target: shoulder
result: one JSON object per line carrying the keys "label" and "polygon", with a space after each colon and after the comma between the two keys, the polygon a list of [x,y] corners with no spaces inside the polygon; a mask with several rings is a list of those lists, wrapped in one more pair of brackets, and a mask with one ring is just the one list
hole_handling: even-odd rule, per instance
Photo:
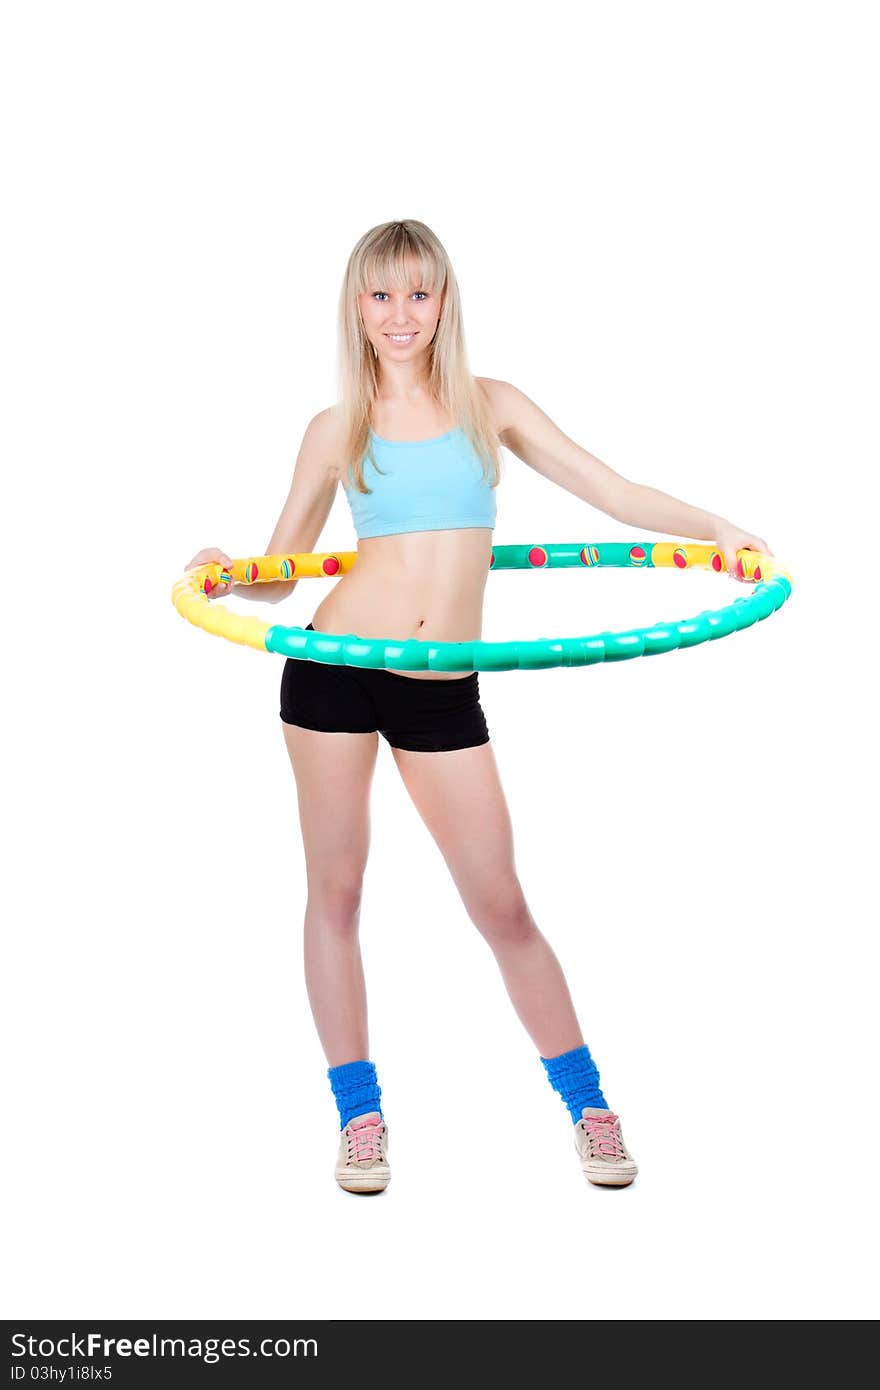
{"label": "shoulder", "polygon": [[314,415],[306,428],[316,439],[332,441],[338,441],[342,435],[342,420],[338,405],[332,405]]}
{"label": "shoulder", "polygon": [[304,440],[317,457],[319,457],[334,474],[339,473],[344,453],[344,434],[341,414],[337,404],[326,408],[312,417],[306,428]]}
{"label": "shoulder", "polygon": [[530,408],[535,409],[533,402],[508,381],[482,377],[474,378],[485,392],[490,404],[499,438],[504,442],[505,436],[516,429]]}

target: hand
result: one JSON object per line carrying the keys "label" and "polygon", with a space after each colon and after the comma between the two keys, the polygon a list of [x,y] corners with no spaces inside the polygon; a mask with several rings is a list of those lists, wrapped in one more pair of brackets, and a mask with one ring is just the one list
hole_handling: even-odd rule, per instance
{"label": "hand", "polygon": [[[185,568],[187,571],[209,562],[218,562],[230,571],[234,561],[224,552],[217,548],[207,548],[200,551],[188,564]],[[231,582],[219,582],[213,587],[208,595],[209,599],[221,597],[227,593],[233,586]]]}
{"label": "hand", "polygon": [[713,538],[717,547],[722,553],[729,572],[733,577],[741,582],[754,582],[738,572],[737,549],[747,549],[757,551],[767,555],[773,555],[766,542],[759,537],[743,531],[729,523],[725,522],[717,527]]}

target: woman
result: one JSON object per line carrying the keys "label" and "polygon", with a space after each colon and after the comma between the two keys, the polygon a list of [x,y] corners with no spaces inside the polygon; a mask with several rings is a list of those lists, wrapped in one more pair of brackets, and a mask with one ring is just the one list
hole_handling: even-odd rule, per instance
{"label": "woman", "polygon": [[[349,258],[340,299],[340,400],[314,417],[306,429],[288,497],[265,554],[313,552],[342,481],[358,535],[358,561],[320,603],[308,628],[335,634],[455,642],[481,638],[482,601],[492,550],[500,444],[576,497],[635,527],[714,541],[733,571],[738,546],[769,552],[764,541],[663,493],[628,481],[574,443],[528,398],[507,382],[473,376],[468,369],[458,286],[445,250],[427,225],[413,220],[378,225],[360,239]],[[466,910],[496,957],[513,1005],[538,1051],[549,1080],[570,1111],[583,1172],[592,1184],[626,1186],[638,1170],[624,1142],[619,1119],[606,1102],[558,960],[531,915],[516,871],[510,818],[480,702],[477,673],[389,672],[287,658],[280,683],[283,732],[295,776],[309,885],[305,919],[305,971],[310,1004],[326,1058],[341,1128],[335,1179],[351,1193],[383,1191],[389,1182],[388,1137],[376,1068],[369,1056],[366,995],[358,938],[361,892],[369,841],[369,794],[380,734],[386,739],[409,794],[448,864]],[[296,587],[294,581],[238,589],[246,597],[280,599]],[[199,553],[189,565],[231,558],[211,548]],[[482,834],[475,854],[472,828],[477,805]]]}

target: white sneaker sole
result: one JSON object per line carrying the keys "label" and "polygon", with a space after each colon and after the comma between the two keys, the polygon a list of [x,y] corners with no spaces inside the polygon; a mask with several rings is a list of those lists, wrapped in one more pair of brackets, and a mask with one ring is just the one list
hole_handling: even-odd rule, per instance
{"label": "white sneaker sole", "polygon": [[340,1187],[347,1191],[354,1192],[376,1192],[385,1190],[390,1181],[390,1171],[378,1171],[359,1173],[351,1173],[344,1170],[337,1170],[335,1174],[336,1180]]}
{"label": "white sneaker sole", "polygon": [[625,1186],[631,1184],[637,1175],[638,1169],[635,1164],[619,1169],[610,1166],[592,1167],[582,1163],[582,1170],[587,1180],[595,1185]]}

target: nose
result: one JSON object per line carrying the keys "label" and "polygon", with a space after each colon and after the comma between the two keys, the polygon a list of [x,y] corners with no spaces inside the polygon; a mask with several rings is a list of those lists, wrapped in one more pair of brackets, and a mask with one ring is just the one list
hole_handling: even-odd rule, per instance
{"label": "nose", "polygon": [[402,292],[396,292],[390,305],[386,305],[390,311],[389,322],[391,326],[387,331],[394,331],[405,332],[411,325],[408,301]]}

